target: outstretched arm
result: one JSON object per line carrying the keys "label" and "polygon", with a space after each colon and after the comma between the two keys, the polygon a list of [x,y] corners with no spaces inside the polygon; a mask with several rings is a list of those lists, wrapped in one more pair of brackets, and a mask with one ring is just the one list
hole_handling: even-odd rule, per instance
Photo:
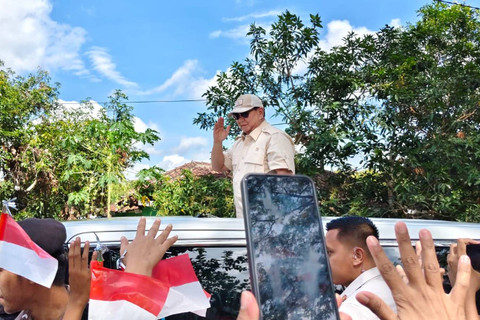
{"label": "outstretched arm", "polygon": [[126,272],[134,273],[144,275],[151,277],[153,268],[163,257],[166,252],[177,240],[179,236],[176,236],[169,238],[168,237],[172,229],[172,225],[168,225],[157,238],[157,235],[160,225],[160,220],[157,218],[146,235],[145,236],[146,220],[143,216],[139,222],[137,228],[137,232],[135,238],[130,244],[125,237],[121,237],[121,244],[120,253],[122,254],[126,252],[125,258]]}
{"label": "outstretched arm", "polygon": [[461,320],[466,319],[465,312],[465,299],[470,280],[471,268],[468,256],[461,256],[457,276],[457,282],[449,295],[444,293],[441,276],[439,276],[440,270],[431,233],[424,229],[420,231],[419,235],[422,248],[421,254],[424,268],[420,265],[414,249],[411,245],[411,241],[405,223],[399,222],[395,225],[395,231],[405,272],[408,279],[408,285],[404,282],[374,236],[367,237],[367,244],[378,268],[387,284],[390,288],[396,304],[398,315],[377,296],[368,292],[359,292],[356,297],[358,301],[368,307],[381,319],[386,320],[402,319],[414,320],[418,319]]}
{"label": "outstretched arm", "polygon": [[79,236],[71,243],[68,256],[69,264],[69,273],[70,293],[69,300],[63,319],[66,320],[80,320],[84,310],[88,302],[90,293],[90,284],[91,274],[88,265],[89,243],[87,240],[82,254],[81,247],[81,242]]}
{"label": "outstretched arm", "polygon": [[224,160],[223,147],[223,142],[227,137],[230,130],[230,125],[225,128],[224,125],[224,118],[220,117],[216,123],[214,127],[213,135],[214,141],[211,154],[211,159],[212,169],[219,172],[224,172],[229,169],[224,165],[225,158]]}

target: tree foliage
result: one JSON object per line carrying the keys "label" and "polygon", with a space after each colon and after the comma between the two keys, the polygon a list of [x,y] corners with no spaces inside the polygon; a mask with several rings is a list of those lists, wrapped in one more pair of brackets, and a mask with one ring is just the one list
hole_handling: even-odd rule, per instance
{"label": "tree foliage", "polygon": [[[357,214],[401,217],[405,216],[480,221],[480,76],[480,23],[478,10],[463,6],[435,2],[420,9],[418,22],[399,28],[387,26],[375,33],[360,37],[352,33],[345,37],[342,44],[327,51],[318,40],[321,27],[319,15],[311,15],[309,26],[304,25],[300,18],[287,11],[279,16],[268,34],[263,27],[252,25],[248,34],[251,38],[251,55],[242,62],[234,62],[229,70],[218,75],[216,84],[205,93],[209,107],[207,112],[199,114],[194,123],[205,129],[211,128],[216,118],[228,114],[228,109],[239,94],[249,92],[260,95],[266,103],[287,125],[287,131],[302,148],[296,159],[298,172],[316,176],[322,205],[329,214]],[[328,173],[328,168],[334,168],[335,174]],[[351,164],[359,161],[357,169]]]}
{"label": "tree foliage", "polygon": [[224,217],[234,217],[235,213],[233,201],[233,192],[231,180],[227,178],[217,178],[211,175],[197,177],[189,170],[183,170],[182,177],[174,180],[167,176],[163,175],[155,180],[155,184],[152,196],[157,214],[166,216],[173,215],[184,215],[199,216],[197,215]]}
{"label": "tree foliage", "polygon": [[54,125],[50,121],[49,117],[58,107],[56,102],[59,88],[58,84],[51,85],[49,75],[45,72],[40,70],[35,74],[25,77],[17,76],[12,70],[2,68],[4,64],[0,60],[0,168],[3,180],[1,184],[0,193],[2,199],[16,197],[18,209],[23,209],[28,206],[38,212],[39,216],[45,216],[58,205],[57,199],[46,201],[56,189],[58,184],[55,174],[55,152],[48,147],[49,132]]}
{"label": "tree foliage", "polygon": [[[127,96],[119,91],[115,91],[110,100],[101,111],[99,118],[88,119],[76,127],[75,131],[65,139],[64,146],[71,151],[67,158],[67,168],[62,174],[62,181],[75,181],[75,188],[68,193],[68,203],[88,211],[94,208],[105,208],[99,212],[110,214],[109,207],[111,203],[112,185],[125,182],[124,171],[134,163],[149,156],[146,152],[137,148],[136,143],[152,144],[159,139],[157,132],[149,128],[144,132],[137,132],[134,127],[134,117],[132,112],[133,108],[125,103]],[[85,101],[84,106],[89,104]]]}
{"label": "tree foliage", "polygon": [[14,72],[8,69],[0,69],[0,76],[0,157],[0,168],[3,179],[0,185],[0,194],[3,199],[16,197],[17,205],[23,216],[68,218],[72,214],[76,216],[85,216],[90,213],[99,214],[107,213],[111,199],[112,185],[125,182],[123,172],[137,161],[148,157],[147,153],[138,149],[137,143],[152,144],[160,138],[154,130],[148,129],[144,132],[135,132],[132,108],[123,102],[128,99],[122,92],[116,91],[100,111],[98,117],[92,116],[94,110],[92,104],[86,101],[82,103],[80,108],[72,109],[58,103],[58,84],[51,84],[48,74],[41,70],[26,77],[17,76]]}

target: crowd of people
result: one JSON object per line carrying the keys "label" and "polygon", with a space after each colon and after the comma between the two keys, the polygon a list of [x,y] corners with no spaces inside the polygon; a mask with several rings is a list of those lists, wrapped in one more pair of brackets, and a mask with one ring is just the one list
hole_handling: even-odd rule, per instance
{"label": "crowd of people", "polygon": [[[337,300],[341,320],[392,319],[479,320],[474,294],[480,289],[480,273],[472,269],[469,258],[466,254],[466,245],[479,242],[469,239],[459,239],[457,244],[451,246],[448,258],[448,275],[453,286],[451,293],[445,294],[442,283],[442,270],[439,265],[432,236],[428,230],[421,230],[419,236],[420,242],[416,249],[412,246],[406,224],[399,222],[394,227],[403,266],[397,269],[388,258],[379,243],[378,229],[368,218],[349,216],[332,220],[326,226],[327,231],[325,241],[334,284],[346,287]],[[70,245],[68,255],[65,247],[66,233],[63,224],[51,219],[27,219],[18,223],[33,241],[58,261],[58,271],[52,286],[47,288],[4,269],[0,269],[0,319],[71,320],[81,319],[89,301],[91,285],[91,273],[88,265],[90,245],[87,241],[82,251],[80,238],[76,238]],[[231,170],[233,174],[234,193],[237,217],[241,218],[243,214],[241,203],[240,180],[246,173],[255,172],[285,174],[295,174],[293,140],[281,130],[274,128],[265,121],[265,110],[262,102],[256,95],[246,94],[238,98],[232,111],[229,115],[235,119],[242,132],[230,149],[223,152],[223,142],[229,134],[230,126],[225,127],[223,118],[219,119],[214,128],[214,145],[212,151],[212,166],[214,170],[221,171]],[[156,220],[146,234],[146,218],[140,218],[135,239],[130,243],[123,236],[120,250],[126,272],[151,277],[153,269],[168,249],[178,238],[169,236],[173,226],[168,226],[158,235],[161,220]],[[260,308],[251,292],[246,291],[242,293],[238,320],[260,320]],[[99,252],[95,251],[91,259],[97,260]]]}
{"label": "crowd of people", "polygon": [[[466,244],[478,242],[468,239],[461,239],[450,248],[448,274],[453,287],[449,294],[444,292],[442,274],[437,258],[431,233],[427,230],[421,230],[419,236],[422,249],[419,256],[412,245],[406,225],[399,221],[394,227],[403,265],[403,274],[396,269],[380,246],[375,226],[367,218],[343,217],[331,221],[327,226],[326,245],[330,258],[333,282],[347,287],[338,300],[341,319],[422,319],[478,320],[479,316],[475,303],[475,294],[480,288],[480,273],[471,268],[470,260],[466,253]],[[30,224],[36,228],[25,229],[34,242],[54,256],[63,267],[59,268],[53,285],[48,289],[6,270],[0,270],[0,301],[5,311],[0,319],[71,320],[81,319],[89,300],[91,275],[88,264],[89,243],[87,241],[82,251],[79,237],[71,243],[68,255],[68,270],[69,286],[65,285],[67,257],[63,245],[65,230],[61,223],[48,219],[26,219],[22,227]],[[146,218],[140,218],[135,239],[129,243],[125,238],[121,239],[121,252],[128,252],[125,256],[125,271],[151,277],[153,268],[161,259],[170,246],[174,244],[178,237],[169,237],[172,227],[168,226],[158,235],[160,220],[156,220],[146,234]],[[246,291],[242,293],[238,319],[260,319],[260,310],[255,298],[250,292]],[[91,259],[97,259],[96,251]],[[52,240],[52,229],[56,232]]]}

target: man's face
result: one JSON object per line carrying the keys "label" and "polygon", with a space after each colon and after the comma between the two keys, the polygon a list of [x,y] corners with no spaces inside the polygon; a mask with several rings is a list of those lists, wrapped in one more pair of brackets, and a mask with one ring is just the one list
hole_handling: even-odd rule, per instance
{"label": "man's face", "polygon": [[241,117],[239,117],[236,121],[241,130],[246,134],[249,134],[261,124],[264,118],[263,112],[265,111],[261,108],[254,108],[249,111],[248,116],[247,118]]}
{"label": "man's face", "polygon": [[10,313],[14,313],[23,310],[28,296],[31,292],[29,282],[28,280],[10,272],[6,270],[0,268],[0,304],[3,305],[5,312]]}
{"label": "man's face", "polygon": [[339,241],[337,237],[339,230],[337,229],[332,229],[327,232],[325,238],[326,242],[326,246],[332,273],[332,279],[335,285],[339,285],[348,286],[355,278],[354,270],[353,265],[353,248]]}

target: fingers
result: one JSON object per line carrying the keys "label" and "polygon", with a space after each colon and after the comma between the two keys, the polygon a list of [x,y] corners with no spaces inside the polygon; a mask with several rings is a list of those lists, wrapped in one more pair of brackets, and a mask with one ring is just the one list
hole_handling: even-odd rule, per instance
{"label": "fingers", "polygon": [[139,237],[144,237],[145,235],[146,223],[146,219],[145,217],[141,217],[139,221],[137,227],[136,238]]}
{"label": "fingers", "polygon": [[408,279],[410,283],[414,284],[418,282],[423,282],[423,275],[420,264],[415,251],[411,244],[411,240],[405,223],[401,222],[397,222],[395,225],[395,230],[396,238],[398,243],[401,259],[403,268]]}
{"label": "fingers", "polygon": [[248,291],[243,291],[241,295],[241,302],[240,311],[238,315],[237,320],[258,320],[260,317],[260,313],[257,301],[252,293]]}
{"label": "fingers", "polygon": [[148,232],[147,236],[150,237],[155,238],[158,232],[160,225],[160,219],[155,219],[154,223],[153,223]]}
{"label": "fingers", "polygon": [[168,224],[159,236],[158,236],[156,240],[160,245],[165,242],[169,235],[172,229],[172,225],[170,223],[169,226]]}
{"label": "fingers", "polygon": [[79,270],[83,270],[88,268],[88,260],[89,250],[90,246],[88,241],[86,242],[82,254],[81,245],[81,239],[77,236],[74,241],[70,245],[68,256],[69,268],[70,271]]}
{"label": "fingers", "polygon": [[175,236],[165,240],[160,246],[161,251],[158,251],[159,256],[158,257],[158,261],[162,259],[167,250],[178,240],[178,236],[176,234]]}
{"label": "fingers", "polygon": [[178,236],[176,235],[168,239],[164,242],[165,247],[166,245],[166,249],[167,251],[169,247],[170,248],[178,239]]}
{"label": "fingers", "polygon": [[396,265],[395,267],[400,276],[404,282],[405,284],[409,284],[408,279],[402,266],[400,265]]}
{"label": "fingers", "polygon": [[424,276],[426,283],[438,289],[443,288],[441,275],[440,274],[440,268],[436,254],[435,247],[430,231],[423,229],[419,231],[419,236],[422,248],[422,258],[424,270]]}
{"label": "fingers", "polygon": [[72,270],[77,268],[77,260],[80,255],[80,239],[81,238],[77,237],[76,238],[70,245],[68,256],[69,266],[70,270],[71,268]]}
{"label": "fingers", "polygon": [[366,291],[362,291],[357,294],[356,298],[360,303],[364,305],[368,308],[382,320],[392,320],[397,319],[397,316],[393,310],[380,298],[374,294]]}
{"label": "fingers", "polygon": [[418,260],[421,267],[422,266],[423,268],[422,253],[422,249],[421,242],[419,241],[417,241],[415,245],[415,250],[417,257]]}
{"label": "fingers", "polygon": [[225,129],[224,126],[224,119],[223,117],[219,117],[219,118],[215,124],[214,127],[214,135],[220,131],[224,130]]}
{"label": "fingers", "polygon": [[467,255],[462,255],[459,260],[456,277],[456,281],[454,286],[451,291],[450,295],[453,301],[459,304],[461,304],[465,301],[467,293],[470,283],[471,271],[472,271],[470,259]]}
{"label": "fingers", "polygon": [[455,284],[456,278],[458,260],[457,249],[457,244],[456,243],[450,245],[450,250],[447,256],[448,272],[448,277],[450,282],[452,286]]}
{"label": "fingers", "polygon": [[444,277],[446,273],[446,269],[444,268],[440,268],[439,271],[442,281],[443,281],[443,277]]}
{"label": "fingers", "polygon": [[457,256],[466,255],[466,247],[468,244],[472,244],[477,243],[477,242],[471,239],[463,238],[457,240]]}
{"label": "fingers", "polygon": [[231,128],[231,125],[228,125],[226,128],[226,135],[228,135]]}
{"label": "fingers", "polygon": [[86,241],[85,244],[81,258],[81,262],[82,268],[88,268],[88,260],[90,245],[89,241]]}
{"label": "fingers", "polygon": [[[88,255],[90,247],[90,242],[88,241],[86,241],[84,247],[83,254],[82,252],[82,257],[85,256],[88,258]],[[80,239],[79,237],[79,241],[80,243]]]}
{"label": "fingers", "polygon": [[373,236],[369,236],[367,239],[367,243],[369,250],[371,254],[374,259],[376,265],[385,281],[392,291],[397,291],[402,290],[406,286],[401,277],[396,270],[392,263],[386,255],[379,243],[377,238]]}
{"label": "fingers", "polygon": [[120,248],[120,254],[123,254],[127,248],[129,244],[129,243],[126,237],[122,236],[120,240],[121,245]]}

